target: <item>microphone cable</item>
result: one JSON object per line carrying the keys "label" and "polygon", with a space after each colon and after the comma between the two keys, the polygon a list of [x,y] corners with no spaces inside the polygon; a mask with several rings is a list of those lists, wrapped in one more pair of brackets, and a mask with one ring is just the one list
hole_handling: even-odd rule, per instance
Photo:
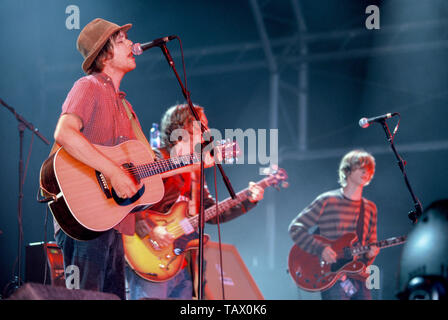
{"label": "microphone cable", "polygon": [[220,262],[221,285],[222,291],[222,300],[226,300],[225,297],[224,280],[223,269],[222,248],[221,234],[219,212],[218,197],[217,178],[216,165],[214,165],[214,177],[215,197],[215,209],[217,214],[216,216],[217,220],[218,236],[219,256]]}

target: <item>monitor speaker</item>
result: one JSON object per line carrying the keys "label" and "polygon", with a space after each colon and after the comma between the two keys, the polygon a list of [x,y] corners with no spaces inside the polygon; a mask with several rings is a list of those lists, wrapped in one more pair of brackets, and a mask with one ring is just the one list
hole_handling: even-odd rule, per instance
{"label": "monitor speaker", "polygon": [[[263,300],[264,298],[251,275],[243,260],[239,254],[235,246],[228,244],[222,244],[222,249],[224,294],[226,300]],[[208,300],[223,300],[222,291],[221,270],[220,263],[219,246],[217,242],[209,241],[204,248],[204,258],[206,262],[205,274],[204,298]]]}

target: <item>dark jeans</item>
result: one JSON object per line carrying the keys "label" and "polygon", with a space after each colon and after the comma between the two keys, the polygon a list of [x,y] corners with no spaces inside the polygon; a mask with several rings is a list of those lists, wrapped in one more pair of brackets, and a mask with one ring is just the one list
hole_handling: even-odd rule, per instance
{"label": "dark jeans", "polygon": [[128,300],[153,299],[174,299],[191,300],[193,295],[193,285],[191,277],[188,271],[188,267],[183,269],[173,278],[164,282],[152,282],[144,279],[139,276],[128,266],[126,268],[126,277],[129,291]]}
{"label": "dark jeans", "polygon": [[[121,235],[116,230],[112,229],[95,239],[87,241],[79,241],[67,236],[61,229],[55,236],[56,242],[63,252],[65,275],[67,277],[73,274],[67,270],[73,270],[73,266],[79,270],[79,289],[90,290],[111,293],[117,295],[120,299],[125,300],[125,263],[123,245]],[[72,266],[71,268],[67,269],[68,266]]]}
{"label": "dark jeans", "polygon": [[339,280],[329,289],[322,292],[321,293],[322,300],[371,300],[372,298],[370,290],[365,286],[365,281],[357,280],[351,278],[347,278],[352,282],[354,287],[356,288],[357,292],[351,296],[347,295],[341,285],[341,281]]}

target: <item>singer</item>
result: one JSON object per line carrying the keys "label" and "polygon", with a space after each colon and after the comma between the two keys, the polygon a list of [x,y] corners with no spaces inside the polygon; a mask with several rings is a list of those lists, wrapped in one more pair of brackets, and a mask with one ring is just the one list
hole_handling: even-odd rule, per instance
{"label": "singer", "polygon": [[[130,139],[137,139],[138,135],[132,124],[133,121],[141,132],[140,125],[131,105],[126,99],[125,93],[120,90],[120,84],[125,74],[136,68],[136,63],[131,50],[133,42],[127,38],[127,32],[133,24],[120,25],[98,18],[87,24],[81,31],[77,40],[77,47],[83,58],[82,69],[87,75],[76,81],[66,98],[54,134],[56,144],[62,147],[73,157],[104,174],[120,198],[132,197],[140,188],[129,175],[113,160],[98,151],[92,144],[113,146]],[[64,266],[74,265],[79,268],[79,289],[84,289],[112,293],[125,300],[125,261],[121,233],[133,235],[135,228],[134,216],[130,215],[114,228],[103,233],[92,241],[77,241],[66,234],[54,220],[55,238],[63,253]]]}

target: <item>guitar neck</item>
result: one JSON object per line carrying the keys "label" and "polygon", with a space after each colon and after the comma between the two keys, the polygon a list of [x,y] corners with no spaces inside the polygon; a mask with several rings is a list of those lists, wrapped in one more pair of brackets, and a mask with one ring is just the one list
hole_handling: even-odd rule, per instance
{"label": "guitar neck", "polygon": [[[211,220],[213,218],[229,209],[234,207],[250,197],[250,193],[249,188],[246,188],[236,194],[236,199],[231,198],[221,201],[218,205],[217,209],[215,205],[209,208],[204,211],[205,221]],[[264,189],[273,184],[270,178],[265,178],[257,183],[257,185]],[[198,216],[196,216],[190,221],[193,227],[197,227],[198,223]]]}
{"label": "guitar neck", "polygon": [[351,252],[353,256],[363,254],[369,251],[372,246],[376,246],[381,249],[394,246],[399,245],[405,242],[406,242],[406,236],[402,236],[398,237],[394,237],[366,245],[362,246],[356,246],[351,249]]}
{"label": "guitar neck", "polygon": [[161,160],[146,164],[137,166],[134,168],[135,172],[141,179],[160,174],[177,169],[192,165],[200,161],[200,157],[198,153],[193,153],[193,154],[182,156],[166,159]]}
{"label": "guitar neck", "polygon": [[[134,175],[141,179],[171,171],[177,169],[192,165],[200,162],[201,158],[200,154],[195,152],[191,154],[182,156],[174,157],[136,166],[131,168],[130,169]],[[234,158],[238,154],[237,145],[234,143],[228,143],[224,145],[215,146],[216,150],[221,153],[223,159]],[[231,151],[227,150],[231,149]]]}

